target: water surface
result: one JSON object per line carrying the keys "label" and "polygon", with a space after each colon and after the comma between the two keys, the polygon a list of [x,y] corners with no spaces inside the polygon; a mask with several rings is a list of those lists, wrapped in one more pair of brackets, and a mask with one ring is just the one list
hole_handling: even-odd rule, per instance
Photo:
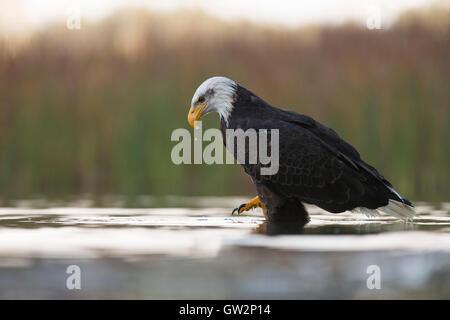
{"label": "water surface", "polygon": [[[354,213],[331,214],[314,207],[308,207],[312,221],[304,228],[294,223],[287,226],[274,226],[266,223],[259,209],[240,216],[231,216],[231,209],[245,200],[234,198],[180,199],[176,198],[171,200],[176,207],[143,209],[70,207],[29,208],[24,202],[20,207],[0,208],[0,298],[206,298],[307,298],[450,298],[450,203],[417,203],[418,215],[413,222],[403,222],[389,216],[370,218]],[[81,268],[81,290],[67,290],[66,285],[66,267],[75,264]],[[367,289],[367,267],[377,265],[381,272],[381,289]]]}

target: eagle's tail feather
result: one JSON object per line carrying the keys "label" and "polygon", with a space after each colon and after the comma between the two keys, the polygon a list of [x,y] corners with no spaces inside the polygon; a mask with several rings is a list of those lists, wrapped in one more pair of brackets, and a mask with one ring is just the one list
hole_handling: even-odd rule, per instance
{"label": "eagle's tail feather", "polygon": [[355,208],[354,211],[364,214],[369,217],[379,216],[381,212],[383,212],[403,220],[407,221],[413,219],[416,213],[413,207],[398,201],[390,199],[388,205],[374,209],[370,209],[362,207]]}
{"label": "eagle's tail feather", "polygon": [[390,199],[388,205],[377,209],[398,217],[404,220],[408,220],[414,218],[416,212],[413,207],[405,203]]}

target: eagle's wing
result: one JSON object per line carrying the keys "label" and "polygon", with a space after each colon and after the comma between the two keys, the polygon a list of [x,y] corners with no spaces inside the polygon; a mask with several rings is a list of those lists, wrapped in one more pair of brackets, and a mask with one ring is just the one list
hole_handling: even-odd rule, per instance
{"label": "eagle's wing", "polygon": [[246,172],[259,182],[265,184],[272,190],[285,197],[294,197],[306,202],[316,205],[330,212],[340,212],[362,206],[372,209],[387,205],[390,192],[381,181],[365,170],[360,170],[357,161],[361,161],[359,155],[354,148],[342,141],[334,131],[326,132],[327,127],[313,126],[314,123],[300,123],[278,119],[269,119],[266,124],[260,123],[259,128],[279,128],[279,171],[274,175],[260,175],[260,164],[254,165],[244,165]]}
{"label": "eagle's wing", "polygon": [[329,149],[342,160],[347,164],[359,171],[364,171],[382,183],[392,193],[390,198],[404,203],[410,206],[413,204],[408,200],[400,196],[393,188],[390,182],[386,179],[373,167],[363,161],[355,148],[346,142],[332,129],[316,121],[310,117],[288,110],[281,110],[281,118],[285,121],[301,126],[308,130],[318,137],[325,147]]}
{"label": "eagle's wing", "polygon": [[305,115],[302,115],[292,111],[286,110],[282,110],[282,120],[288,122],[298,125],[310,131],[322,141],[325,147],[329,149],[343,160],[356,169],[363,169],[367,171],[390,186],[391,185],[384,177],[380,175],[376,169],[363,162],[357,150],[352,146],[346,142],[332,129],[324,125]]}

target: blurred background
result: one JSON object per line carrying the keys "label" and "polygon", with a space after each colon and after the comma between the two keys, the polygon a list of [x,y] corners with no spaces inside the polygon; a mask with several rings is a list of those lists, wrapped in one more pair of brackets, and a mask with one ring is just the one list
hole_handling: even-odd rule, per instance
{"label": "blurred background", "polygon": [[[81,198],[90,199],[98,206],[111,205],[110,200],[120,197],[124,206],[149,206],[142,196],[196,196],[253,195],[254,187],[238,165],[174,165],[171,160],[171,132],[177,128],[189,128],[186,118],[192,96],[199,84],[208,77],[222,75],[237,81],[274,105],[304,113],[333,128],[360,151],[363,158],[388,178],[400,193],[411,200],[442,201],[450,199],[450,77],[450,7],[448,1],[343,1],[338,8],[334,1],[317,1],[317,5],[296,1],[276,2],[240,1],[95,1],[0,1],[0,205],[7,206],[20,199],[42,199],[68,201]],[[218,126],[218,115],[204,118],[204,129]]]}

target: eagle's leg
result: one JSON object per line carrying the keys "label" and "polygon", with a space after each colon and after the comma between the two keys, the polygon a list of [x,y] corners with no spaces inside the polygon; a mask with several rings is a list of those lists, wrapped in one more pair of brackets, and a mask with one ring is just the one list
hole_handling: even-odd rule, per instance
{"label": "eagle's leg", "polygon": [[240,214],[245,211],[247,211],[253,208],[259,207],[262,208],[264,215],[266,218],[267,219],[266,211],[266,207],[264,203],[260,200],[259,196],[257,196],[253,198],[246,203],[242,204],[238,207],[233,210],[232,213],[233,214],[237,211],[238,214]]}

